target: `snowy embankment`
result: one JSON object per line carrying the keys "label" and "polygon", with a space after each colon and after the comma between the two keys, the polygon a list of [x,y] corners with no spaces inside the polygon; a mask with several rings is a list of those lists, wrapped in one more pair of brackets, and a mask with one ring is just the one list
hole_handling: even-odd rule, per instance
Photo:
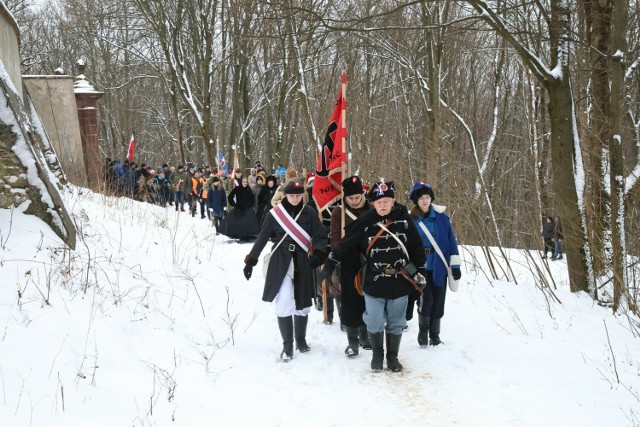
{"label": "snowy embankment", "polygon": [[166,208],[101,196],[82,189],[83,194],[65,194],[78,227],[77,251],[65,250],[59,238],[36,218],[22,214],[23,208],[0,212],[0,418],[5,426],[183,426],[235,424],[329,426],[351,425],[510,426],[576,425],[585,426],[640,426],[640,340],[630,332],[630,319],[594,304],[587,295],[569,293],[564,260],[548,264],[558,289],[541,291],[534,278],[546,273],[546,264],[522,251],[508,251],[518,284],[489,280],[482,253],[478,248],[464,247],[463,279],[459,293],[449,293],[442,329],[443,347],[420,349],[416,343],[417,319],[412,319],[399,351],[404,373],[369,372],[370,352],[361,350],[360,357],[349,359],[342,354],[347,340],[337,324],[323,326],[321,313],[312,310],[308,334],[311,353],[297,354],[289,363],[276,362],[281,345],[272,305],[261,301],[262,285],[259,268],[248,283],[242,275],[242,261],[251,244],[238,244],[216,235],[209,222]]}

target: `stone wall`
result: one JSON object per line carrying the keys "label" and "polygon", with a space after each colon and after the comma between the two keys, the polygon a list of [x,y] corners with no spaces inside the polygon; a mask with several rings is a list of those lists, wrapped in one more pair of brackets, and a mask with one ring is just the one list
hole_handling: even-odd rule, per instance
{"label": "stone wall", "polygon": [[6,8],[3,2],[0,1],[0,60],[4,65],[7,73],[14,84],[20,97],[23,98],[23,94],[21,80],[20,41],[19,28],[14,18]]}

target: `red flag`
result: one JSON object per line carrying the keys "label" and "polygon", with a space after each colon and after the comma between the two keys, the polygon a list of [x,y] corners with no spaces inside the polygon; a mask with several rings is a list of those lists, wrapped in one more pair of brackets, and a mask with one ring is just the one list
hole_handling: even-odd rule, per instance
{"label": "red flag", "polygon": [[134,157],[135,141],[135,132],[132,132],[131,139],[129,143],[128,151],[127,155],[127,159],[130,161],[132,161]]}
{"label": "red flag", "polygon": [[346,84],[346,74],[343,70],[342,77],[342,83],[334,109],[326,134],[325,139],[318,157],[316,175],[312,189],[312,196],[320,212],[331,205],[341,197],[342,166],[346,159],[346,153],[343,152],[343,139],[346,139],[347,134],[346,123],[346,100],[343,96],[343,91],[342,86]]}

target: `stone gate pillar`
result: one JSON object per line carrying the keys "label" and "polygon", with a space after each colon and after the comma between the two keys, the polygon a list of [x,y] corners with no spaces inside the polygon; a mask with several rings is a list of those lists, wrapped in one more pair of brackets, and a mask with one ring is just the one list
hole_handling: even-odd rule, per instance
{"label": "stone gate pillar", "polygon": [[84,75],[85,64],[79,61],[77,65],[80,73],[75,79],[74,84],[74,91],[76,99],[83,154],[88,187],[95,191],[101,191],[103,182],[103,167],[99,147],[97,112],[97,102],[105,93],[97,91]]}

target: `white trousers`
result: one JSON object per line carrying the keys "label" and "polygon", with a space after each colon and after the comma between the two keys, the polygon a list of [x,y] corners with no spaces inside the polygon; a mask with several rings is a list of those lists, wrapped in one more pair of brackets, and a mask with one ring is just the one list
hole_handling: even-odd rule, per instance
{"label": "white trousers", "polygon": [[296,307],[294,295],[294,286],[292,278],[288,273],[284,278],[280,288],[274,300],[276,316],[281,317],[287,317],[293,315],[304,316],[308,315],[310,311],[310,307],[307,307],[301,310],[296,310]]}

